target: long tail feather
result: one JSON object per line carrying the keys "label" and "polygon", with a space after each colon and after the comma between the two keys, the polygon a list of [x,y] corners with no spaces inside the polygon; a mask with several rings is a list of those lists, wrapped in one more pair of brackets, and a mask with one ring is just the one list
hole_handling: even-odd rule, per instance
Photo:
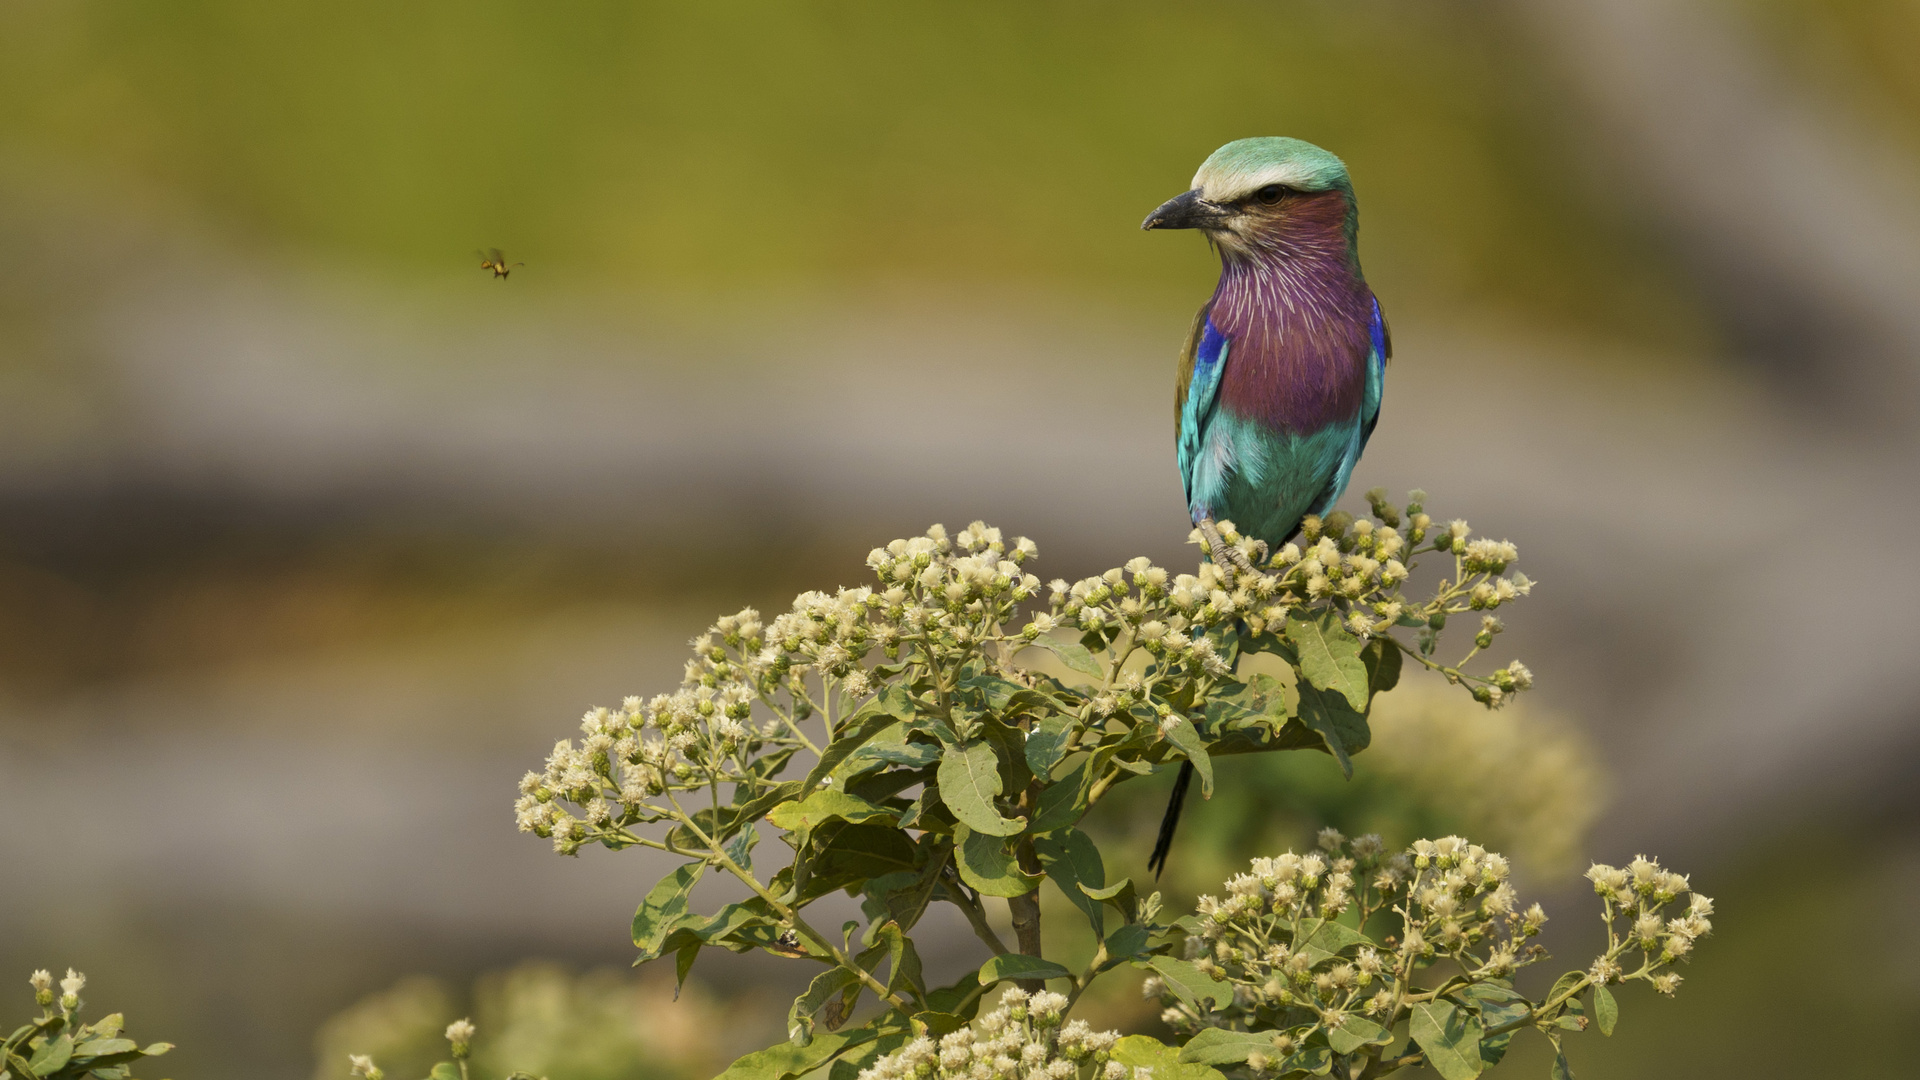
{"label": "long tail feather", "polygon": [[1154,873],[1156,881],[1165,868],[1182,808],[1194,771],[1192,762],[1183,762],[1171,794],[1147,868]]}

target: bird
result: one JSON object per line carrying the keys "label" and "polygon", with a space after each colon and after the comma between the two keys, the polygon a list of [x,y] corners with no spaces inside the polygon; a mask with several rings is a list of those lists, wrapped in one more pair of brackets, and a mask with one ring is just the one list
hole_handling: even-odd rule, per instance
{"label": "bird", "polygon": [[511,270],[524,265],[524,263],[516,262],[509,264],[505,261],[506,257],[500,249],[494,248],[478,253],[481,260],[480,267],[484,270],[490,270],[496,279],[506,279],[510,274]]}
{"label": "bird", "polygon": [[[1296,536],[1307,514],[1326,516],[1341,497],[1377,423],[1391,341],[1382,307],[1363,276],[1358,253],[1358,207],[1347,167],[1336,155],[1302,139],[1258,136],[1226,143],[1204,160],[1187,191],[1163,203],[1142,222],[1143,230],[1193,229],[1204,234],[1222,262],[1217,286],[1195,317],[1178,369],[1176,392],[1176,454],[1190,517],[1226,578],[1254,570],[1244,552],[1223,542],[1218,522],[1231,521],[1240,534],[1274,550]],[[1157,876],[1164,868],[1194,768],[1183,762],[1148,865]]]}

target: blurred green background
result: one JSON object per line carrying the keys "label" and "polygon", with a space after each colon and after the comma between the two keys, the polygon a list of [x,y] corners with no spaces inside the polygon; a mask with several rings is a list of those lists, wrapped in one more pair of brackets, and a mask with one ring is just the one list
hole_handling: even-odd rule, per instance
{"label": "blurred green background", "polygon": [[[1165,418],[1172,356],[1215,270],[1200,241],[1136,228],[1220,142],[1250,134],[1295,134],[1346,158],[1362,202],[1362,255],[1398,345],[1383,422],[1356,485],[1430,488],[1435,509],[1516,541],[1540,586],[1505,637],[1539,675],[1539,712],[1440,713],[1411,685],[1349,785],[1320,760],[1237,764],[1239,784],[1195,812],[1176,897],[1318,829],[1467,830],[1534,859],[1562,957],[1584,952],[1579,866],[1648,851],[1693,874],[1723,912],[1677,1002],[1628,1001],[1620,1032],[1574,1046],[1581,1076],[1899,1076],[1897,1031],[1920,1020],[1920,944],[1902,916],[1920,901],[1915,651],[1920,572],[1894,554],[1920,514],[1906,497],[1920,418],[1920,17],[1906,0],[1649,0],[897,5],[18,3],[0,5],[0,850],[0,970],[77,965],[142,1037],[173,1039],[176,1077],[344,1076],[343,1038],[416,1046],[467,1009],[558,1080],[695,1075],[766,1033],[735,1018],[778,1009],[786,968],[722,959],[678,1005],[624,976],[626,919],[659,867],[632,853],[560,861],[511,829],[511,784],[587,705],[672,685],[684,642],[715,613],[853,579],[874,542],[980,516],[1040,541],[1044,577],[1188,555]],[[605,1033],[597,1055],[568,1060],[550,1045],[555,1015]],[[496,246],[527,265],[496,282],[472,252]],[[977,964],[961,929],[929,963]],[[1104,825],[1119,844],[1149,827],[1119,814]],[[1115,1022],[1152,1022],[1114,998]]]}

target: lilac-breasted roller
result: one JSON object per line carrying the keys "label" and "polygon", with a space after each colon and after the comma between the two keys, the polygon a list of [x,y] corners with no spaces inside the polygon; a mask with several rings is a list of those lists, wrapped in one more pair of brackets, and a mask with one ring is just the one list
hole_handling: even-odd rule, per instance
{"label": "lilac-breasted roller", "polygon": [[[1199,311],[1180,363],[1176,395],[1176,451],[1190,514],[1216,556],[1250,572],[1245,556],[1221,542],[1216,521],[1232,521],[1241,534],[1276,548],[1295,536],[1306,514],[1327,515],[1344,491],[1377,421],[1390,342],[1380,306],[1363,277],[1357,250],[1358,212],[1348,173],[1339,157],[1292,137],[1263,137],[1232,141],[1205,159],[1188,191],[1159,206],[1143,223],[1143,229],[1199,229],[1218,250],[1223,268],[1214,292]],[[1149,867],[1163,868],[1193,769],[1182,767]]]}

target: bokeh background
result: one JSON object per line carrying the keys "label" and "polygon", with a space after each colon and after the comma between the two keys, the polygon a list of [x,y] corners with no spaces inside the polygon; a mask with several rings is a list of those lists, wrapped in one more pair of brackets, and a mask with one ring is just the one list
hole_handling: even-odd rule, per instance
{"label": "bokeh background", "polygon": [[[1413,0],[895,5],[10,0],[0,4],[0,953],[0,979],[72,964],[143,1035],[179,1042],[166,1074],[206,1079],[344,1077],[344,1049],[402,1045],[472,1008],[512,1059],[567,1079],[694,1076],[776,1029],[790,970],[749,959],[707,964],[682,1001],[626,967],[631,910],[660,867],[634,852],[561,860],[511,827],[512,784],[589,705],[672,686],[685,642],[715,614],[853,580],[875,541],[980,517],[1040,541],[1043,576],[1090,573],[1135,554],[1189,560],[1166,415],[1174,355],[1215,268],[1200,239],[1136,228],[1222,141],[1291,133],[1341,153],[1361,195],[1363,257],[1397,341],[1382,422],[1355,486],[1428,487],[1435,509],[1517,542],[1537,588],[1503,638],[1538,674],[1533,711],[1432,722],[1418,688],[1397,692],[1415,751],[1363,756],[1355,787],[1310,760],[1263,771],[1191,816],[1193,855],[1168,888],[1184,897],[1221,866],[1325,824],[1474,825],[1538,853],[1560,955],[1579,966],[1591,900],[1571,883],[1583,861],[1657,852],[1720,900],[1722,914],[1676,1002],[1629,998],[1619,1034],[1572,1047],[1581,1076],[1903,1076],[1920,1013],[1919,570],[1904,546],[1920,531],[1920,11],[1907,0]],[[526,265],[496,282],[470,253],[496,245]],[[568,1023],[599,1030],[591,1060],[566,1058]],[[1495,778],[1472,808],[1447,802],[1466,777]]]}

